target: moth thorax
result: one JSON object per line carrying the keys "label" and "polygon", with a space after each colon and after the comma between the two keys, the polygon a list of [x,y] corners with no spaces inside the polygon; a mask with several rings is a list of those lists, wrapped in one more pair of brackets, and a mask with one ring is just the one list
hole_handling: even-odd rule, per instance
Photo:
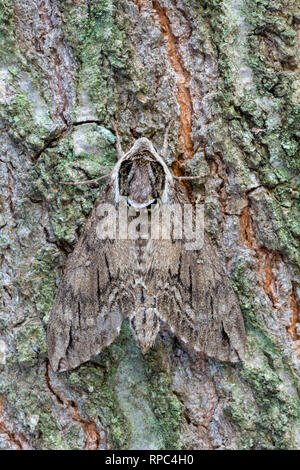
{"label": "moth thorax", "polygon": [[163,167],[149,152],[144,152],[133,156],[123,162],[119,171],[119,187],[120,195],[126,197],[129,206],[140,208],[149,207],[150,205],[155,203],[160,199],[164,189],[165,181],[165,176]]}

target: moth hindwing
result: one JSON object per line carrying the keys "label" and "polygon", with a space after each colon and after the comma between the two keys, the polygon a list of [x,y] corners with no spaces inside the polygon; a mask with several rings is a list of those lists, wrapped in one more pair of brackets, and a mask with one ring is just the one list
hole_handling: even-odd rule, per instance
{"label": "moth hindwing", "polygon": [[[205,234],[202,246],[195,249],[186,249],[186,239],[172,236],[163,238],[149,236],[154,227],[151,215],[170,204],[180,208],[189,203],[185,194],[165,163],[166,144],[163,157],[158,154],[149,140],[145,138],[138,139],[127,153],[122,153],[119,137],[117,141],[118,160],[110,176],[110,180],[101,191],[87,222],[85,229],[67,263],[52,310],[48,330],[48,347],[51,366],[56,371],[64,371],[78,366],[100,352],[118,337],[123,319],[128,317],[135,339],[144,354],[153,344],[163,321],[168,325],[177,337],[188,343],[193,349],[222,360],[235,362],[243,356],[245,339],[244,325],[238,302],[214,249]],[[143,212],[145,225],[151,219],[147,237],[141,234],[142,218],[139,222],[139,237],[128,237],[128,232],[138,230],[134,212]],[[124,208],[128,215],[128,226],[125,232],[123,226]],[[111,209],[109,223],[103,224],[104,217]],[[173,230],[179,227],[173,221]]]}

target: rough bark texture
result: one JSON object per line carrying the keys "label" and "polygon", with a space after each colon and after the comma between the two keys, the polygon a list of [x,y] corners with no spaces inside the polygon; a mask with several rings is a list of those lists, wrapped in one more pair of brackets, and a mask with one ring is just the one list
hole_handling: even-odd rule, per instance
{"label": "rough bark texture", "polygon": [[[297,349],[299,345],[298,315],[300,251],[299,194],[299,29],[300,17],[297,0],[51,0],[2,0],[0,8],[1,203],[0,232],[2,304],[0,322],[0,447],[6,449],[264,449],[299,448]],[[66,256],[72,251],[95,199],[99,188],[62,186],[60,180],[92,179],[108,171],[116,157],[111,120],[117,121],[125,148],[132,144],[134,137],[145,136],[161,147],[165,125],[174,117],[168,160],[176,174],[200,174],[204,179],[188,188],[191,197],[203,199],[206,207],[206,226],[237,293],[247,329],[247,356],[241,364],[232,365],[206,358],[200,359],[164,330],[150,353],[142,356],[125,323],[119,339],[96,359],[69,373],[54,374],[48,365],[45,330]]]}

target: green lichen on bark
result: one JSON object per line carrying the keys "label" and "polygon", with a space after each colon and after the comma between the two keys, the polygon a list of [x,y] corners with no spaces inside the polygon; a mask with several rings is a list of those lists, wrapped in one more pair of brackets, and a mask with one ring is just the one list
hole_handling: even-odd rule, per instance
{"label": "green lichen on bark", "polygon": [[46,247],[40,249],[37,253],[30,268],[34,272],[33,286],[35,294],[34,301],[38,315],[42,321],[47,323],[49,315],[54,299],[56,288],[56,281],[58,274],[57,266],[62,262],[61,256],[56,248]]}
{"label": "green lichen on bark", "polygon": [[183,405],[172,391],[172,380],[170,376],[161,370],[157,370],[157,359],[154,354],[149,353],[145,364],[146,370],[146,374],[148,381],[148,389],[147,391],[152,408],[160,429],[160,432],[165,443],[164,448],[166,449],[181,450],[181,436],[180,434],[182,422]]}
{"label": "green lichen on bark", "polygon": [[130,90],[133,94],[138,92],[143,83],[142,72],[136,61],[134,49],[129,40],[130,29],[129,21],[122,7],[122,2],[118,5],[106,0],[99,0],[90,3],[82,2],[77,5],[59,2],[64,19],[64,29],[68,42],[73,45],[78,65],[77,75],[78,79],[78,99],[74,109],[74,117],[81,119],[82,108],[88,101],[95,118],[104,123],[110,123],[111,116],[120,112],[120,87]]}
{"label": "green lichen on bark", "polygon": [[0,50],[4,52],[5,50],[5,57],[13,53],[14,40],[13,31],[13,8],[11,0],[4,0],[1,2],[0,11]]}
{"label": "green lichen on bark", "polygon": [[[43,2],[42,10],[33,0],[26,2],[4,0],[0,7],[0,48],[3,52],[0,73],[0,104],[3,123],[3,144],[3,158],[11,154],[3,178],[8,174],[0,217],[0,247],[3,251],[6,271],[1,283],[5,288],[6,302],[0,324],[6,343],[6,364],[1,365],[0,392],[16,429],[21,429],[35,449],[83,449],[86,443],[84,427],[72,414],[73,406],[77,407],[81,419],[95,423],[97,430],[105,429],[109,445],[119,449],[149,448],[154,449],[209,448],[274,449],[299,447],[295,431],[299,422],[296,372],[286,331],[288,314],[279,319],[261,285],[255,247],[244,252],[238,240],[236,251],[230,246],[229,273],[240,302],[247,329],[247,355],[243,363],[235,366],[208,359],[205,370],[200,373],[196,358],[179,346],[177,356],[173,339],[161,336],[152,352],[142,356],[125,321],[119,338],[96,358],[73,371],[57,375],[49,372],[46,356],[46,326],[64,262],[76,243],[101,186],[64,186],[60,182],[92,179],[109,172],[116,160],[111,120],[117,119],[125,147],[140,135],[150,136],[156,144],[161,145],[165,122],[179,116],[175,72],[169,60],[166,39],[162,34],[157,16],[150,8],[138,10],[134,2],[98,0],[87,2]],[[248,204],[257,246],[280,258],[280,270],[299,267],[299,69],[297,61],[296,32],[300,21],[296,1],[258,0],[174,2],[162,0],[161,4],[169,20],[179,58],[190,77],[194,108],[192,136],[197,156],[187,166],[208,178],[207,189],[212,188],[206,199],[208,232],[221,248],[222,236],[236,236],[242,209]],[[176,139],[171,138],[169,161],[176,159]],[[219,168],[209,179],[209,166],[216,161]],[[43,40],[51,45],[51,54],[45,54]],[[291,292],[286,286],[282,297],[288,298]],[[284,273],[282,287],[290,278]],[[210,106],[208,116],[200,114]],[[207,92],[213,104],[206,100]]]}
{"label": "green lichen on bark", "polygon": [[[293,2],[285,2],[284,11],[282,2],[257,1],[229,2],[202,1],[204,15],[208,16],[214,45],[218,52],[218,66],[219,74],[217,102],[220,106],[221,122],[215,129],[217,137],[214,148],[222,151],[222,157],[229,170],[234,172],[237,181],[236,195],[243,195],[252,188],[260,185],[267,188],[255,191],[249,196],[250,209],[259,246],[267,248],[272,253],[285,253],[292,265],[299,266],[299,140],[299,95],[294,85],[299,82],[299,70],[296,59],[295,29],[297,25],[295,13],[296,7]],[[253,261],[241,258],[236,264],[231,278],[240,301],[247,328],[248,343],[248,355],[241,368],[241,376],[251,387],[253,398],[246,397],[240,386],[232,382],[233,404],[229,408],[232,420],[239,426],[241,433],[238,446],[242,448],[292,448],[296,445],[291,434],[299,422],[299,398],[295,392],[295,372],[289,363],[290,357],[282,358],[282,348],[266,326],[262,313],[270,307],[260,302],[251,273]],[[252,184],[250,175],[255,170],[258,177],[256,184]]]}
{"label": "green lichen on bark", "polygon": [[49,148],[41,154],[30,175],[31,191],[31,197],[35,200],[43,200],[49,208],[49,216],[53,232],[52,236],[53,240],[60,241],[65,244],[73,245],[78,238],[78,230],[82,231],[87,217],[99,192],[99,185],[63,185],[64,182],[84,181],[95,178],[110,172],[113,163],[116,158],[114,143],[115,138],[110,131],[95,124],[89,124],[76,127],[67,137],[60,140],[55,148]]}
{"label": "green lichen on bark", "polygon": [[0,104],[1,116],[13,140],[31,151],[39,152],[52,137],[55,132],[55,124],[48,105],[44,95],[44,88],[41,84],[39,71],[31,64],[26,59],[20,49],[16,36],[17,23],[15,12],[16,12],[14,2],[6,1],[1,3],[0,12],[0,50],[2,51],[1,58],[1,71]]}
{"label": "green lichen on bark", "polygon": [[265,324],[263,317],[259,312],[262,308],[261,304],[256,299],[256,294],[245,272],[247,273],[246,263],[240,263],[232,276],[233,285],[239,297],[247,329],[247,355],[241,366],[240,373],[242,378],[250,387],[251,392],[245,394],[245,390],[233,380],[230,386],[233,402],[227,409],[234,423],[240,428],[241,432],[237,448],[246,449],[293,449],[297,444],[297,437],[294,433],[299,423],[299,412],[300,402],[298,392],[297,377],[290,363],[290,358],[282,352],[275,338],[271,336]]}
{"label": "green lichen on bark", "polygon": [[225,382],[224,388],[230,392],[232,401],[227,410],[233,421],[241,430],[237,448],[246,449],[292,449],[295,445],[295,437],[293,429],[299,421],[299,398],[295,390],[295,379],[293,373],[287,366],[275,345],[265,336],[252,331],[248,331],[248,349],[247,356],[240,369],[241,377],[249,387],[248,391],[234,380]]}
{"label": "green lichen on bark", "polygon": [[132,336],[131,330],[125,320],[122,327],[119,338],[108,348],[95,358],[95,362],[83,365],[69,374],[64,374],[66,383],[72,387],[89,418],[95,421],[99,420],[107,430],[114,447],[118,449],[180,449],[180,432],[182,407],[177,398],[170,392],[171,380],[163,371],[157,370],[157,362],[148,353],[145,362]]}
{"label": "green lichen on bark", "polygon": [[236,172],[234,161],[238,158],[240,166],[248,167],[248,172],[240,173],[239,190],[243,194],[243,180],[247,188],[247,173],[255,168],[259,177],[259,182],[268,188],[268,196],[272,203],[275,224],[274,231],[278,235],[280,248],[271,247],[286,252],[292,262],[299,266],[299,185],[297,175],[299,175],[299,110],[300,100],[294,85],[299,82],[300,75],[296,60],[295,26],[297,22],[295,14],[296,6],[288,1],[282,13],[282,2],[236,2],[202,2],[204,13],[209,18],[214,45],[218,51],[219,89],[217,98],[223,122],[217,129],[217,135],[221,137],[225,125],[231,141],[227,138],[220,143],[226,164]]}

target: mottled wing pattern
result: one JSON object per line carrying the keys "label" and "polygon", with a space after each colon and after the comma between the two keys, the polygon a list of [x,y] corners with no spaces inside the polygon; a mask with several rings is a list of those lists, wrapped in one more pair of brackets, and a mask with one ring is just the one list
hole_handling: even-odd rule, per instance
{"label": "mottled wing pattern", "polygon": [[244,353],[245,335],[243,319],[236,296],[208,240],[206,240],[202,249],[195,251],[186,251],[181,241],[172,242],[162,241],[155,246],[153,251],[155,254],[148,274],[149,278],[147,284],[157,299],[156,307],[160,318],[169,326],[176,336],[188,344],[191,348],[221,360],[234,362],[240,360]]}
{"label": "mottled wing pattern", "polygon": [[51,366],[56,371],[61,371],[73,368],[88,360],[110,344],[118,336],[123,317],[129,315],[134,308],[135,301],[131,286],[133,285],[132,274],[135,261],[135,250],[132,242],[124,240],[102,240],[98,238],[96,231],[98,220],[96,213],[98,205],[103,202],[113,202],[113,186],[109,184],[104,187],[98,198],[81,237],[67,263],[52,310],[48,330],[48,349]]}
{"label": "mottled wing pattern", "polygon": [[[148,247],[149,268],[145,282],[149,290],[156,298],[156,306],[159,316],[172,330],[176,335],[194,349],[221,360],[234,362],[240,360],[244,356],[245,335],[244,324],[237,298],[231,286],[228,278],[206,235],[202,250],[186,250],[184,246],[184,240],[167,240],[151,241]],[[178,186],[174,191],[173,201],[184,203],[189,202]]]}
{"label": "mottled wing pattern", "polygon": [[[96,229],[99,220],[96,212],[100,203],[113,203],[113,184],[110,183],[101,191],[81,237],[73,253],[68,260],[52,310],[48,330],[48,348],[51,365],[55,371],[63,371],[76,367],[98,353],[115,340],[119,333],[123,318],[128,317],[136,340],[144,354],[151,347],[159,331],[161,318],[173,331],[176,335],[196,350],[203,351],[208,355],[226,361],[237,361],[243,356],[245,339],[244,325],[237,299],[211,244],[206,238],[202,250],[186,250],[184,246],[185,240],[157,240],[141,241],[102,239],[98,237]],[[176,182],[171,192],[170,203],[188,203],[187,197]]]}

